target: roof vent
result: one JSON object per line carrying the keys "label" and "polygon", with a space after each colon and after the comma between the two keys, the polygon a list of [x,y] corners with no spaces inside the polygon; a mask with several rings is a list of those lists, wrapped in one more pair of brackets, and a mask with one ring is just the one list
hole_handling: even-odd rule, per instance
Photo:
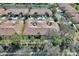
{"label": "roof vent", "polygon": [[37,25],[37,22],[31,22],[32,25],[35,26]]}
{"label": "roof vent", "polygon": [[2,22],[3,21],[0,21],[0,25]]}
{"label": "roof vent", "polygon": [[51,24],[53,23],[48,21],[47,24],[49,26],[53,25]]}
{"label": "roof vent", "polygon": [[16,23],[16,21],[12,21],[13,25],[17,24]]}

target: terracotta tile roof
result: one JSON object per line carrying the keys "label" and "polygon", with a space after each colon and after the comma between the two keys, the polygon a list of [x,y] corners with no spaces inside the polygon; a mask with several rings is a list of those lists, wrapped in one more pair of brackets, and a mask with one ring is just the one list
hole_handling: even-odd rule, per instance
{"label": "terracotta tile roof", "polygon": [[[28,22],[27,26],[31,28],[55,28],[59,28],[57,23],[56,23],[52,21],[49,22],[52,22],[52,25],[50,26],[47,25],[45,21],[37,21],[37,25],[35,26],[34,26],[30,23],[33,21],[28,21]],[[56,26],[57,27],[55,27],[55,26]]]}
{"label": "terracotta tile roof", "polygon": [[27,28],[26,32],[23,33],[23,35],[43,35],[47,34],[48,30],[49,29],[39,28]]}
{"label": "terracotta tile roof", "polygon": [[74,23],[79,23],[79,15],[71,18],[73,19],[71,21]]}
{"label": "terracotta tile roof", "polygon": [[16,32],[16,33],[21,34],[22,32],[23,25],[23,21],[18,21],[14,28]]}
{"label": "terracotta tile roof", "polygon": [[20,14],[22,11],[23,14],[27,14],[29,11],[29,9],[25,8],[27,9],[21,9],[23,8],[19,9],[19,8],[14,9],[12,8],[13,9],[10,8],[6,10],[5,14],[9,14],[7,13],[12,12],[14,14]]}
{"label": "terracotta tile roof", "polygon": [[26,24],[26,28],[24,33],[22,34],[25,35],[45,35],[51,30],[52,31],[59,32],[60,29],[59,28],[58,24],[54,22],[51,22],[54,24],[50,26],[46,25],[46,23],[45,22],[41,22],[41,23],[38,22],[36,26],[31,25],[31,22],[29,22]]}
{"label": "terracotta tile roof", "polygon": [[16,32],[16,33],[20,34],[21,33],[22,25],[23,27],[23,22],[19,21],[14,21],[16,22],[12,21],[8,21],[4,22],[0,24],[0,28],[8,28],[9,31],[9,28],[13,28]]}
{"label": "terracotta tile roof", "polygon": [[74,12],[77,12],[75,8],[70,5],[68,6],[66,6],[65,9],[66,10]]}
{"label": "terracotta tile roof", "polygon": [[60,3],[58,4],[61,9],[66,10],[66,14],[67,13],[71,15],[78,13],[79,13],[78,11],[69,4],[67,3]]}
{"label": "terracotta tile roof", "polygon": [[32,10],[28,13],[31,15],[34,15],[32,14],[37,13],[39,15],[45,15],[45,13],[48,13],[51,17],[52,13],[51,10],[46,8],[35,8],[31,9]]}
{"label": "terracotta tile roof", "polygon": [[67,3],[58,3],[58,6],[61,8],[65,8],[66,7],[70,5]]}
{"label": "terracotta tile roof", "polygon": [[75,14],[74,17],[79,17],[79,14]]}
{"label": "terracotta tile roof", "polygon": [[14,29],[12,28],[0,28],[0,36],[5,35],[5,36],[10,35],[12,35],[16,33]]}
{"label": "terracotta tile roof", "polygon": [[76,14],[79,14],[79,13],[76,9],[71,6],[65,8],[66,12],[67,13],[72,16]]}
{"label": "terracotta tile roof", "polygon": [[7,21],[0,23],[0,27],[6,27],[13,26],[17,23],[13,23],[16,21]]}
{"label": "terracotta tile roof", "polygon": [[[33,21],[26,21],[25,31],[24,31],[23,35],[46,35],[49,31],[53,31],[58,32],[60,31],[60,29],[57,23],[56,23],[52,21],[51,20],[52,24],[51,26],[47,25],[45,21],[38,21],[36,26],[33,26],[31,22]],[[2,22],[4,23],[0,24],[0,35],[11,35],[15,33],[21,34],[22,32],[23,25],[23,21],[17,21],[17,23],[13,25],[12,22],[13,21],[5,21],[7,22]],[[2,31],[2,29],[3,29],[3,30]]]}
{"label": "terracotta tile roof", "polygon": [[2,7],[0,10],[0,13],[1,15],[10,13],[11,12],[14,14],[20,14],[22,12],[24,14],[28,14],[33,15],[36,11],[37,13],[37,14],[41,15],[45,15],[45,13],[48,13],[51,17],[52,15],[52,13],[50,9],[44,8],[34,8],[30,10],[30,11],[29,13],[29,8],[7,8],[5,11]]}

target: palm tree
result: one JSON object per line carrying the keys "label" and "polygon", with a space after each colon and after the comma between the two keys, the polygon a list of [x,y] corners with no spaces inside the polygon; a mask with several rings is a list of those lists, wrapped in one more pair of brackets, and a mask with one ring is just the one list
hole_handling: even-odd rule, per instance
{"label": "palm tree", "polygon": [[26,28],[26,22],[24,22],[23,25],[22,30],[22,34],[23,34]]}
{"label": "palm tree", "polygon": [[53,25],[51,24],[53,23],[48,21],[47,24],[49,26]]}
{"label": "palm tree", "polygon": [[33,16],[34,18],[32,23],[31,21],[32,25],[36,26],[37,24],[36,19],[37,21],[36,17],[38,16],[37,13],[36,11]]}
{"label": "palm tree", "polygon": [[38,25],[37,24],[37,22],[34,20],[34,21],[30,23],[34,26]]}

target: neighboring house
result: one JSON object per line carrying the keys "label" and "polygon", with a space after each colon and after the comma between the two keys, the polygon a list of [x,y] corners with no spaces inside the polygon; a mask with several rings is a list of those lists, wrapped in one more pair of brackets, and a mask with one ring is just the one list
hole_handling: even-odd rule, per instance
{"label": "neighboring house", "polygon": [[[23,21],[19,20],[7,20],[5,21],[0,21],[0,36],[8,36],[16,34],[14,33],[25,35],[46,35],[50,32],[49,31],[59,32],[60,30],[60,29],[57,23],[53,21],[49,21],[48,23],[45,21],[38,21],[37,20],[36,25],[31,24],[35,21],[25,21],[25,22],[24,24]],[[29,8],[22,8],[16,7],[18,8],[14,7],[10,7],[6,8],[1,8],[0,10],[0,14],[3,15],[9,15],[13,14],[17,15],[21,14],[26,15],[26,14],[33,15],[35,14],[40,15],[45,15],[52,16],[52,11],[50,9],[46,8],[34,8],[30,9],[30,10],[29,12]],[[25,24],[24,32],[22,34],[22,30],[24,25]]]}
{"label": "neighboring house", "polygon": [[31,15],[35,14],[39,15],[43,15],[48,14],[50,16],[52,16],[52,11],[50,9],[46,8],[34,8],[30,10],[29,14]]}
{"label": "neighboring house", "polygon": [[74,15],[79,13],[75,8],[70,5],[71,4],[66,3],[62,4],[64,3],[59,3],[58,6],[68,14],[71,16],[75,16]]}
{"label": "neighboring house", "polygon": [[72,17],[71,21],[75,24],[79,24],[79,15],[78,15],[74,17]]}
{"label": "neighboring house", "polygon": [[63,9],[62,10],[66,7],[70,5],[67,3],[58,3],[59,8]]}
{"label": "neighboring house", "polygon": [[16,7],[18,8],[14,7],[9,7],[11,8],[6,8],[6,10],[3,9],[5,8],[0,8],[0,15],[7,15],[12,13],[13,14],[17,15],[21,14],[25,15],[28,14],[32,15],[36,13],[39,15],[43,15],[48,14],[50,16],[52,16],[52,11],[50,9],[46,8],[34,8],[30,9],[30,10],[29,12],[29,8],[22,8]]}
{"label": "neighboring house", "polygon": [[10,13],[11,11],[13,15],[14,14],[18,14],[18,16],[21,12],[23,15],[28,14],[29,10],[28,8],[8,8],[5,13],[6,14]]}
{"label": "neighboring house", "polygon": [[21,12],[23,15],[28,14],[29,10],[28,8],[25,8],[13,7],[6,8],[6,11],[2,6],[0,9],[0,15],[6,15],[10,13],[14,14],[18,14],[18,16]]}
{"label": "neighboring house", "polygon": [[79,24],[79,12],[73,7],[69,4],[68,3],[64,4],[62,3],[57,4],[59,5],[59,7],[63,9],[63,11],[64,9],[66,13],[70,16],[71,16],[71,21],[75,24]]}
{"label": "neighboring house", "polygon": [[74,16],[77,14],[79,14],[79,13],[76,9],[71,6],[67,6],[65,9],[67,14],[68,14],[73,17]]}

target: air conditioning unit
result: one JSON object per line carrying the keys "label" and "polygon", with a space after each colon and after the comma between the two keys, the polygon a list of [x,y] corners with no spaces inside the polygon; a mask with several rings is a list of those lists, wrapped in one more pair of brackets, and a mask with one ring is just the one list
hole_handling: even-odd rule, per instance
{"label": "air conditioning unit", "polygon": [[2,22],[3,21],[0,21],[0,25]]}
{"label": "air conditioning unit", "polygon": [[3,22],[1,21],[0,21],[1,24]]}
{"label": "air conditioning unit", "polygon": [[17,21],[12,21],[13,25],[15,25]]}

